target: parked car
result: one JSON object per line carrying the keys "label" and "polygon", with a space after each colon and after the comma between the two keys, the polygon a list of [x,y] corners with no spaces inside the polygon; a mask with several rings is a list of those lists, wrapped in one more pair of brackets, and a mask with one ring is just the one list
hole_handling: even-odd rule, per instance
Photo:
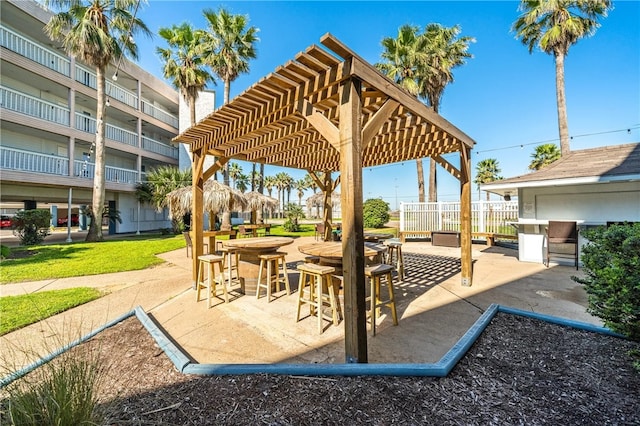
{"label": "parked car", "polygon": [[[71,214],[71,226],[78,226],[79,224],[79,215],[77,214]],[[66,217],[61,217],[57,219],[57,225],[60,226],[67,226],[68,218]]]}
{"label": "parked car", "polygon": [[10,228],[11,226],[11,216],[5,215],[1,215],[0,218],[0,228]]}

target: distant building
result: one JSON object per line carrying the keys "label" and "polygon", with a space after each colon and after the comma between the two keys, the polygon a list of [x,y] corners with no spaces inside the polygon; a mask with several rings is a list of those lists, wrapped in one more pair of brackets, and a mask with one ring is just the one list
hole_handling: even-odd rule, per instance
{"label": "distant building", "polygon": [[[517,226],[519,238],[519,257],[521,261],[542,262],[546,242],[544,236],[545,227],[549,221],[576,221],[581,230],[591,226],[605,225],[610,222],[640,222],[640,143],[627,144],[574,151],[541,170],[528,174],[481,185],[481,189],[504,196],[518,196],[519,210]],[[586,241],[580,237],[579,247]]]}
{"label": "distant building", "polygon": [[[70,206],[72,216],[81,212],[81,206],[91,204],[94,168],[93,149],[96,125],[96,82],[95,69],[66,54],[59,43],[51,41],[42,29],[53,15],[37,2],[30,0],[2,0],[0,4],[1,90],[0,149],[0,213],[10,214],[21,208],[49,208],[53,215],[52,224],[66,223]],[[108,67],[106,87],[108,102],[106,121],[106,203],[120,212],[123,224],[109,224],[109,233],[135,232],[170,227],[167,211],[157,213],[152,206],[142,205],[139,209],[135,193],[135,183],[145,180],[145,174],[161,165],[178,165],[179,149],[171,140],[178,132],[179,95],[173,88],[131,62],[124,60]],[[86,219],[80,213],[79,226],[86,226]],[[71,206],[66,205],[71,192]],[[117,80],[111,78],[117,72]]]}

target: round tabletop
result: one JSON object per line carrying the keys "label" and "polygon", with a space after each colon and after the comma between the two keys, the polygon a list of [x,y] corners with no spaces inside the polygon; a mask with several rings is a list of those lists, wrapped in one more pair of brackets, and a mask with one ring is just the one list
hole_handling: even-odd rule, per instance
{"label": "round tabletop", "polygon": [[248,251],[261,251],[274,249],[293,243],[293,238],[287,237],[254,237],[250,238],[241,238],[222,241],[223,246],[235,248]]}
{"label": "round tabletop", "polygon": [[[305,254],[325,258],[340,259],[343,257],[342,244],[341,242],[318,242],[300,246],[299,251]],[[367,257],[375,256],[388,249],[384,246],[379,244],[365,243],[364,246],[364,255]]]}

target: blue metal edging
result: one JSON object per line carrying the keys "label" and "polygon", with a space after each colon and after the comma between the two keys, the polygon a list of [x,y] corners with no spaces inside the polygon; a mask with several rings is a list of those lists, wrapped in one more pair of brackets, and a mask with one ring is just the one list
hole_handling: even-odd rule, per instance
{"label": "blue metal edging", "polygon": [[24,368],[0,380],[0,388],[5,386],[77,345],[90,339],[100,332],[134,315],[141,323],[173,363],[177,370],[185,374],[208,375],[279,374],[313,376],[356,376],[369,375],[392,376],[418,376],[441,377],[447,376],[478,338],[498,312],[532,318],[555,324],[618,337],[624,337],[606,328],[590,324],[503,306],[496,304],[492,304],[447,353],[437,363],[431,364],[287,364],[203,364],[195,363],[176,345],[170,340],[140,306],[95,330],[80,339],[68,344]]}

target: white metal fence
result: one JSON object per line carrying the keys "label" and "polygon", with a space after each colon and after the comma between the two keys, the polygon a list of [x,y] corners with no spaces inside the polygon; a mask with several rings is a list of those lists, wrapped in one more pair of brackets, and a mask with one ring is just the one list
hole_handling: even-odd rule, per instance
{"label": "white metal fence", "polygon": [[[460,202],[437,202],[435,203],[402,203],[400,207],[400,231],[409,237],[413,236],[418,237],[419,233],[411,235],[411,231],[437,231],[441,230],[460,231]],[[517,230],[508,222],[517,222],[518,216],[518,201],[476,201],[472,203],[471,220],[471,232],[478,233],[491,233],[513,235],[517,235]]]}

